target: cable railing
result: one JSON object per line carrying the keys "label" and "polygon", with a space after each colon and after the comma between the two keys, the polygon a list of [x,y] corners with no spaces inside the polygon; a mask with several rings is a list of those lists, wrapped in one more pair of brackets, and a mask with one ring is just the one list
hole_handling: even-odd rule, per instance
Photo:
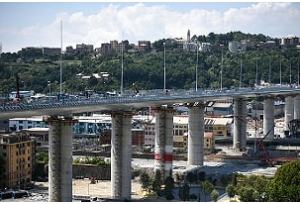
{"label": "cable railing", "polygon": [[48,98],[38,99],[31,101],[26,101],[24,100],[16,103],[10,102],[0,102],[0,112],[11,112],[28,111],[44,109],[52,109],[59,108],[76,107],[85,106],[115,104],[119,104],[142,103],[147,102],[180,100],[197,98],[214,97],[223,97],[221,96],[232,97],[241,95],[258,94],[266,94],[274,92],[288,92],[299,91],[300,93],[300,88],[296,87],[288,87],[269,86],[269,87],[254,88],[254,87],[246,88],[248,87],[243,88],[225,89],[221,90],[217,89],[196,90],[168,90],[167,92],[163,92],[163,90],[146,90],[140,91],[140,94],[127,94],[123,95],[101,96],[97,96],[87,98],[83,96],[75,95],[68,96],[64,98],[56,98],[50,97]]}

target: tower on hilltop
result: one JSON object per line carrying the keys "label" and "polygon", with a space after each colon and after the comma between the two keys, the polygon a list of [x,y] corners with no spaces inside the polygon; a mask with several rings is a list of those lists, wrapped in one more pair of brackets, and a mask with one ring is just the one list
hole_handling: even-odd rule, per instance
{"label": "tower on hilltop", "polygon": [[187,37],[187,42],[190,42],[190,30],[188,28]]}

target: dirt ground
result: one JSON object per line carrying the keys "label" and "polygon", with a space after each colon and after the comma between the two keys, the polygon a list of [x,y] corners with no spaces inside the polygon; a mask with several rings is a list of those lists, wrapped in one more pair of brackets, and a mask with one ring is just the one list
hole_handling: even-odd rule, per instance
{"label": "dirt ground", "polygon": [[[88,196],[95,197],[110,198],[111,196],[111,182],[109,181],[100,180],[95,184],[91,184],[90,180],[87,178],[83,179],[73,179],[73,186],[72,184],[73,190],[73,195],[81,195],[85,196],[90,195]],[[143,197],[143,193],[142,191],[141,184],[136,180],[132,180],[132,199],[138,199]],[[38,186],[48,187],[48,182],[36,182],[40,185]]]}

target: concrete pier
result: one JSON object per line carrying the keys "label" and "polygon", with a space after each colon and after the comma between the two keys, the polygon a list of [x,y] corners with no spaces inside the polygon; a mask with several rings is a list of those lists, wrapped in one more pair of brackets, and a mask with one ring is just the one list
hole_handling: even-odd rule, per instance
{"label": "concrete pier", "polygon": [[52,116],[44,119],[49,125],[49,181],[49,202],[72,202],[72,144],[73,132],[72,128],[75,121],[70,117],[64,117]]}
{"label": "concrete pier", "polygon": [[202,103],[194,104],[194,103],[189,105],[189,111],[188,132],[188,159],[187,164],[189,165],[193,165],[202,166],[203,164],[204,151],[203,147],[204,139],[204,104]]}
{"label": "concrete pier", "polygon": [[132,114],[128,112],[114,112],[110,115],[112,115],[112,121],[111,154],[111,187],[112,197],[116,199],[131,199],[131,159],[132,151],[131,153],[132,137],[131,127]]}
{"label": "concrete pier", "polygon": [[237,151],[241,151],[245,150],[246,144],[246,117],[247,113],[246,102],[243,98],[237,98],[235,99],[234,100],[234,125],[233,144],[233,148]]}
{"label": "concrete pier", "polygon": [[294,101],[293,96],[286,96],[285,99],[285,115],[284,130],[289,130],[288,125],[290,121],[294,119]]}
{"label": "concrete pier", "polygon": [[264,112],[263,121],[263,132],[264,136],[267,135],[266,139],[274,139],[274,99],[270,97],[268,97],[264,99],[264,109],[263,114]]}
{"label": "concrete pier", "polygon": [[294,119],[300,119],[300,95],[296,95],[294,98]]}
{"label": "concrete pier", "polygon": [[173,149],[173,109],[169,108],[162,108],[158,107],[160,108],[155,108],[155,116],[156,120],[155,127],[155,158],[154,169],[155,171],[159,170],[161,172],[162,178],[165,178],[172,174]]}

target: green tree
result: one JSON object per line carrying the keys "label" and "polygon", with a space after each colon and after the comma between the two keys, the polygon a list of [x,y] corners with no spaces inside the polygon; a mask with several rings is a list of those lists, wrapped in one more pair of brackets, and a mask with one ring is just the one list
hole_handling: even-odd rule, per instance
{"label": "green tree", "polygon": [[219,196],[219,193],[215,188],[210,194],[211,199],[215,202],[217,201]]}
{"label": "green tree", "polygon": [[183,201],[189,201],[190,188],[188,184],[185,182],[183,185],[183,187],[181,189],[182,194],[181,199]]}
{"label": "green tree", "polygon": [[275,175],[271,182],[270,182],[268,186],[268,190],[269,200],[273,202],[300,202],[300,161],[298,160],[283,165],[277,170]]}
{"label": "green tree", "polygon": [[240,197],[240,201],[245,202],[252,202],[257,201],[259,195],[257,191],[252,187],[240,187],[242,188],[238,189],[238,193]]}
{"label": "green tree", "polygon": [[170,176],[168,176],[165,181],[165,191],[166,199],[168,200],[172,200],[174,197],[172,191],[174,187],[174,179]]}
{"label": "green tree", "polygon": [[1,154],[0,157],[0,178],[1,180],[4,176],[4,172],[5,168],[4,164],[5,166],[5,161],[3,156]]}
{"label": "green tree", "polygon": [[161,176],[161,172],[158,170],[155,171],[155,176],[153,181],[152,184],[152,190],[157,193],[159,193],[161,189],[162,180]]}
{"label": "green tree", "polygon": [[235,189],[233,185],[231,184],[230,184],[226,187],[226,191],[229,197],[231,198],[235,196]]}
{"label": "green tree", "polygon": [[202,183],[202,187],[204,191],[205,198],[206,198],[206,194],[211,194],[211,193],[214,189],[214,185],[210,182],[207,180],[203,182]]}
{"label": "green tree", "polygon": [[151,184],[150,176],[145,172],[143,172],[140,176],[140,181],[143,189],[149,191]]}

